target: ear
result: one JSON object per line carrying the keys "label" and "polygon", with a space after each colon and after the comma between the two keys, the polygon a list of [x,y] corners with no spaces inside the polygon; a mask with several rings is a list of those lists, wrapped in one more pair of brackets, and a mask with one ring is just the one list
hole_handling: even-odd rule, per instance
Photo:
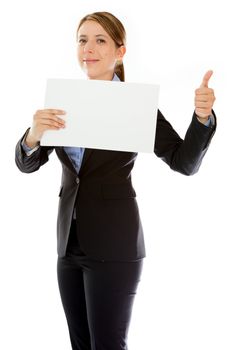
{"label": "ear", "polygon": [[117,49],[117,53],[116,57],[117,55],[117,60],[122,61],[124,54],[125,56],[126,51],[126,47],[123,45],[121,46]]}

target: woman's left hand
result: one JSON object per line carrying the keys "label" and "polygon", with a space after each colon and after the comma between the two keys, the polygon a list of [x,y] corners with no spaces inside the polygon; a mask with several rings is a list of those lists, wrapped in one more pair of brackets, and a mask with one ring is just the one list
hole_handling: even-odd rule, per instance
{"label": "woman's left hand", "polygon": [[199,88],[195,90],[195,112],[199,121],[204,124],[206,123],[209,117],[212,113],[212,110],[215,99],[214,93],[213,89],[212,89],[208,87],[208,83],[214,71],[210,70],[208,71],[207,71],[203,78],[202,82]]}

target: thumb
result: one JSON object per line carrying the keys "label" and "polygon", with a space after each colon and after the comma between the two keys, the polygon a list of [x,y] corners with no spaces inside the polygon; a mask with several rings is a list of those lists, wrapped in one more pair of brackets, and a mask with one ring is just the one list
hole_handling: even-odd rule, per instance
{"label": "thumb", "polygon": [[206,72],[203,78],[202,82],[200,86],[200,88],[207,87],[208,87],[208,83],[213,73],[213,72],[214,71],[210,70]]}

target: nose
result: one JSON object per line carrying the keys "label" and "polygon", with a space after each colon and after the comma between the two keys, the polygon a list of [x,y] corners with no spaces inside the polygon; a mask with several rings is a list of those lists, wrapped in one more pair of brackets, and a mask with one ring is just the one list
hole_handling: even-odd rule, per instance
{"label": "nose", "polygon": [[93,53],[94,51],[94,44],[92,42],[88,41],[84,46],[84,52],[86,52]]}

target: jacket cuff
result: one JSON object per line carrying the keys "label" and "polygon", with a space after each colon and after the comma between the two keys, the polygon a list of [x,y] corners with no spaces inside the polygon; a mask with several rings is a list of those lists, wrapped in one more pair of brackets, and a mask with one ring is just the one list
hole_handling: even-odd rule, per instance
{"label": "jacket cuff", "polygon": [[196,120],[197,123],[204,128],[207,128],[215,130],[217,125],[217,119],[214,111],[212,109],[212,114],[211,114],[207,123],[205,124],[201,123],[198,119],[197,114],[196,115],[195,110],[193,116],[193,120]]}

